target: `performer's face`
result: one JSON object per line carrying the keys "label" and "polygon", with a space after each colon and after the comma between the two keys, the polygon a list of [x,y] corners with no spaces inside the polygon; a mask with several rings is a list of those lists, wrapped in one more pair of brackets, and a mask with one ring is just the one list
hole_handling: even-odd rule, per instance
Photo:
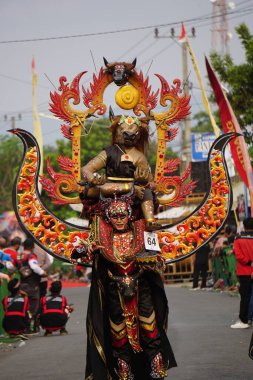
{"label": "performer's face", "polygon": [[110,206],[109,211],[109,218],[112,225],[115,230],[121,231],[126,229],[129,221],[129,213],[126,204],[122,202],[115,202]]}

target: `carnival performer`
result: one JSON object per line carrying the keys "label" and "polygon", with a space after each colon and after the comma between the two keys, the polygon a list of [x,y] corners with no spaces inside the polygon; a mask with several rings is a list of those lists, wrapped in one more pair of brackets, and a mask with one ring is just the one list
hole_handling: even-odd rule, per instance
{"label": "carnival performer", "polygon": [[93,260],[93,269],[87,316],[87,346],[86,379],[102,380],[111,379],[129,380],[136,379],[164,379],[168,368],[176,366],[176,362],[166,332],[166,328],[168,313],[168,306],[163,284],[159,273],[163,266],[163,261],[153,255],[146,262],[141,259],[144,250],[144,240],[145,220],[132,220],[131,198],[122,195],[120,198],[106,199],[100,202],[101,210],[101,216],[95,216],[91,229],[91,238],[88,245],[80,245],[73,250],[72,257],[75,262],[79,256],[83,262]]}
{"label": "carnival performer", "polygon": [[[102,185],[107,182],[106,187],[103,188],[105,195],[110,194],[114,191],[120,194],[128,192],[133,184],[136,198],[141,202],[141,207],[146,223],[146,230],[154,230],[162,227],[156,222],[154,216],[154,197],[152,191],[153,176],[152,176],[148,162],[145,156],[145,152],[148,142],[148,118],[140,118],[129,116],[112,116],[112,113],[110,118],[112,122],[110,128],[112,132],[112,145],[101,152],[81,169],[84,180],[88,185],[95,186]],[[105,176],[98,173],[101,169],[105,169],[106,173]]]}

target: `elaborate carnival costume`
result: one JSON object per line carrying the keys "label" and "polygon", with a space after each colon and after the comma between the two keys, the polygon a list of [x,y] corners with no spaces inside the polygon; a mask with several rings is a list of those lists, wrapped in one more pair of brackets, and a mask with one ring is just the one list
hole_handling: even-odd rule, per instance
{"label": "elaborate carnival costume", "polygon": [[[34,238],[37,244],[54,256],[68,262],[78,257],[84,264],[93,266],[92,279],[87,316],[87,334],[88,338],[86,380],[127,379],[144,379],[143,370],[146,377],[161,379],[165,376],[166,369],[177,365],[166,334],[168,307],[161,278],[156,269],[162,270],[164,264],[176,262],[190,256],[210,241],[223,227],[232,204],[231,188],[224,158],[224,150],[227,143],[238,135],[231,133],[221,136],[216,140],[210,150],[208,159],[209,163],[210,185],[207,193],[201,204],[189,216],[172,226],[163,225],[158,231],[152,232],[149,241],[155,241],[155,248],[146,239],[145,244],[147,250],[156,249],[151,255],[144,249],[144,229],[157,229],[154,213],[152,191],[156,194],[159,205],[177,207],[193,189],[195,183],[189,180],[190,167],[180,176],[170,176],[178,165],[178,161],[166,161],[166,143],[172,140],[177,133],[177,128],[171,128],[172,124],[186,117],[189,112],[189,98],[182,94],[180,79],[175,79],[171,88],[163,77],[157,74],[161,83],[160,104],[165,108],[170,101],[170,107],[162,113],[153,112],[158,100],[158,91],[151,93],[151,88],[141,72],[135,72],[135,63],[117,62],[110,64],[105,60],[106,68],[101,68],[99,74],[94,76],[89,90],[83,89],[84,111],[73,107],[80,103],[79,81],[85,71],[76,76],[69,86],[65,77],[61,77],[59,91],[51,94],[51,111],[66,122],[62,127],[62,133],[72,141],[72,159],[59,156],[58,161],[65,173],[56,173],[47,160],[47,170],[50,177],[42,176],[41,183],[55,204],[81,203],[79,196],[68,197],[67,193],[79,192],[84,206],[83,214],[89,216],[91,227],[81,227],[59,219],[46,208],[40,198],[37,186],[40,163],[40,151],[36,140],[29,132],[20,129],[12,130],[23,142],[25,150],[22,164],[16,180],[14,192],[14,208],[18,219],[26,232]],[[81,131],[89,132],[85,125],[86,119],[94,114],[103,115],[107,109],[102,99],[105,89],[112,84],[120,86],[116,94],[116,104],[124,110],[132,110],[136,116],[114,117],[111,113],[112,146],[102,152],[81,170],[85,178],[81,178],[80,147]],[[151,120],[156,124],[158,141],[156,169],[153,181],[146,159],[143,141],[147,143],[148,131],[147,124]],[[138,197],[141,207],[133,206],[134,212],[141,208],[143,213],[131,213],[130,200],[114,198],[120,197],[131,189],[135,192],[134,203]],[[104,203],[98,200],[101,193],[102,197],[111,196],[111,200]],[[106,168],[106,175],[102,176],[96,171]]]}
{"label": "elaborate carnival costume", "polygon": [[[145,251],[143,235],[145,224],[144,220],[131,221],[133,215],[129,200],[124,197],[119,199],[102,201],[103,211],[100,216],[96,216],[93,223],[90,244],[91,250],[101,247],[99,251],[95,250],[94,257],[93,272],[87,317],[87,334],[88,338],[86,379],[130,379],[147,378],[163,379],[167,369],[176,365],[175,359],[166,334],[168,307],[163,285],[159,272],[163,265],[163,259],[151,265],[146,266],[137,258]],[[73,251],[72,257],[83,257],[83,261],[87,261],[87,255],[88,245],[80,246]]]}

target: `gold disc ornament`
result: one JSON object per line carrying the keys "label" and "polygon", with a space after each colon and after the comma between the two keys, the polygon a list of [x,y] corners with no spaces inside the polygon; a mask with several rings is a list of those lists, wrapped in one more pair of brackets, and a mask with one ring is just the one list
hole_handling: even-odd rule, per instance
{"label": "gold disc ornament", "polygon": [[136,88],[131,85],[124,85],[116,92],[115,97],[115,101],[118,106],[123,109],[128,110],[132,109],[138,104],[139,100],[140,97],[139,92]]}

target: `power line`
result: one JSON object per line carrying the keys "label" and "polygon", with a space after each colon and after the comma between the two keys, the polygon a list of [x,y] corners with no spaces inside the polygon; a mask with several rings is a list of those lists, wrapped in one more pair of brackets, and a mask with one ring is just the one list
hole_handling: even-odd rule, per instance
{"label": "power line", "polygon": [[[23,83],[28,85],[31,86],[31,81],[27,81],[22,79],[17,78],[3,74],[0,74],[0,78],[1,77],[11,80]],[[47,89],[52,89],[47,86],[41,85],[39,84],[36,86]]]}
{"label": "power line", "polygon": [[[159,40],[155,39],[152,43],[150,43],[140,51],[139,50],[138,54],[135,55],[138,56],[139,56],[144,53],[151,48],[156,44],[157,44],[157,41]],[[162,35],[163,36],[165,36],[165,33],[167,33],[169,29],[165,31]],[[152,33],[153,35],[153,32]]]}
{"label": "power line", "polygon": [[[151,35],[153,34],[153,31],[147,34],[133,45],[126,50],[121,56],[116,59],[119,60],[139,45]],[[0,74],[0,78],[1,77],[15,81],[29,85],[31,85],[31,83],[32,82],[21,79],[3,74]],[[154,43],[150,44],[144,48],[137,54],[134,56],[138,56],[142,54],[151,48],[157,41],[157,39]],[[204,20],[196,24],[199,28],[202,27],[206,26],[211,25],[211,23]],[[45,86],[38,83],[38,87],[39,87],[47,89],[51,89],[51,87]],[[241,5],[245,3],[252,2],[252,0],[247,0],[240,3],[237,6],[237,8]],[[234,17],[229,18],[229,20],[241,17],[241,13],[240,15],[234,15]],[[85,83],[91,81],[92,77],[85,80]],[[252,13],[252,8],[247,10],[248,14]],[[163,35],[165,35],[165,31]]]}
{"label": "power line", "polygon": [[[112,34],[123,33],[142,30],[158,28],[180,25],[182,23],[177,21],[175,22],[171,22],[169,23],[152,25],[121,29],[116,30],[106,31],[87,33],[74,35],[56,36],[36,38],[25,39],[15,40],[4,40],[0,41],[0,44],[22,43],[31,42],[44,41],[64,39],[78,38],[85,37],[98,36]],[[182,20],[185,24],[198,21],[210,19],[212,18],[212,14],[208,14],[203,16]],[[224,14],[228,15],[232,15],[238,13],[243,13],[242,10],[238,12],[233,10],[229,10]]]}
{"label": "power line", "polygon": [[127,54],[131,51],[138,46],[150,36],[153,35],[153,31],[148,33],[147,34],[133,45],[129,48],[117,59],[118,61],[122,59]]}
{"label": "power line", "polygon": [[[139,67],[147,64],[153,59],[157,57],[165,51],[167,50],[167,48],[172,46],[172,44],[168,45],[170,46],[167,46],[161,50],[151,57],[146,60],[145,61],[145,62],[140,64]],[[202,20],[204,21],[200,21],[198,25],[197,23],[196,25],[198,28],[201,27],[211,25],[211,22],[206,22],[206,20]],[[154,42],[142,50],[137,54],[134,55],[138,56],[141,54],[142,54],[151,48],[156,42]],[[227,18],[230,20],[240,17],[241,17],[241,15],[235,15],[232,17]],[[248,9],[246,14],[249,14],[253,12],[253,8],[249,11]],[[174,39],[173,41],[176,43],[178,42]],[[166,31],[165,33],[162,35],[165,35]],[[202,25],[199,24],[203,23],[202,24]],[[250,0],[251,1],[253,0]]]}
{"label": "power line", "polygon": [[[156,58],[164,52],[173,45],[173,43],[169,45],[167,45],[162,49],[149,58],[141,64],[138,66],[144,66],[149,63],[155,58]],[[149,32],[148,34],[134,44],[134,45],[127,49],[127,51],[117,59],[121,59],[124,56],[130,51],[136,47],[149,37],[151,33]],[[203,24],[202,25],[198,25],[198,27],[202,27],[211,24],[204,21],[208,18],[205,16],[201,16],[201,17],[194,19],[188,20],[184,21],[189,23],[193,20],[201,20],[198,22]],[[9,76],[2,74],[0,74],[0,76],[9,79],[31,85],[32,84],[28,81],[27,81]],[[13,112],[15,113],[29,113],[33,112],[31,107],[21,110]],[[157,42],[155,40],[155,42],[144,48],[138,54],[134,54],[137,55],[137,56],[145,52],[150,48]],[[252,8],[242,8],[243,13],[244,12],[248,12],[247,14],[253,13],[252,12]],[[237,7],[238,7],[246,3],[248,3],[252,1],[253,0],[247,0],[240,3],[239,3]],[[228,19],[232,19],[237,18],[241,16],[241,14],[236,14]],[[38,105],[40,106],[41,105],[48,104],[49,100],[42,102]],[[92,78],[92,77],[85,79],[84,83],[86,83],[93,79]],[[38,86],[43,88],[50,89],[52,89],[47,86],[39,85],[38,83]],[[197,86],[193,88],[200,90]],[[171,24],[164,24],[166,25],[172,25],[172,22]],[[5,114],[1,114],[0,116],[2,116]],[[138,28],[136,29],[140,29],[142,28]],[[205,22],[205,24],[202,23]],[[210,18],[212,17],[207,17]]]}
{"label": "power line", "polygon": [[252,3],[252,0],[245,0],[240,2],[236,5],[237,9],[241,7],[243,4],[248,3]]}

